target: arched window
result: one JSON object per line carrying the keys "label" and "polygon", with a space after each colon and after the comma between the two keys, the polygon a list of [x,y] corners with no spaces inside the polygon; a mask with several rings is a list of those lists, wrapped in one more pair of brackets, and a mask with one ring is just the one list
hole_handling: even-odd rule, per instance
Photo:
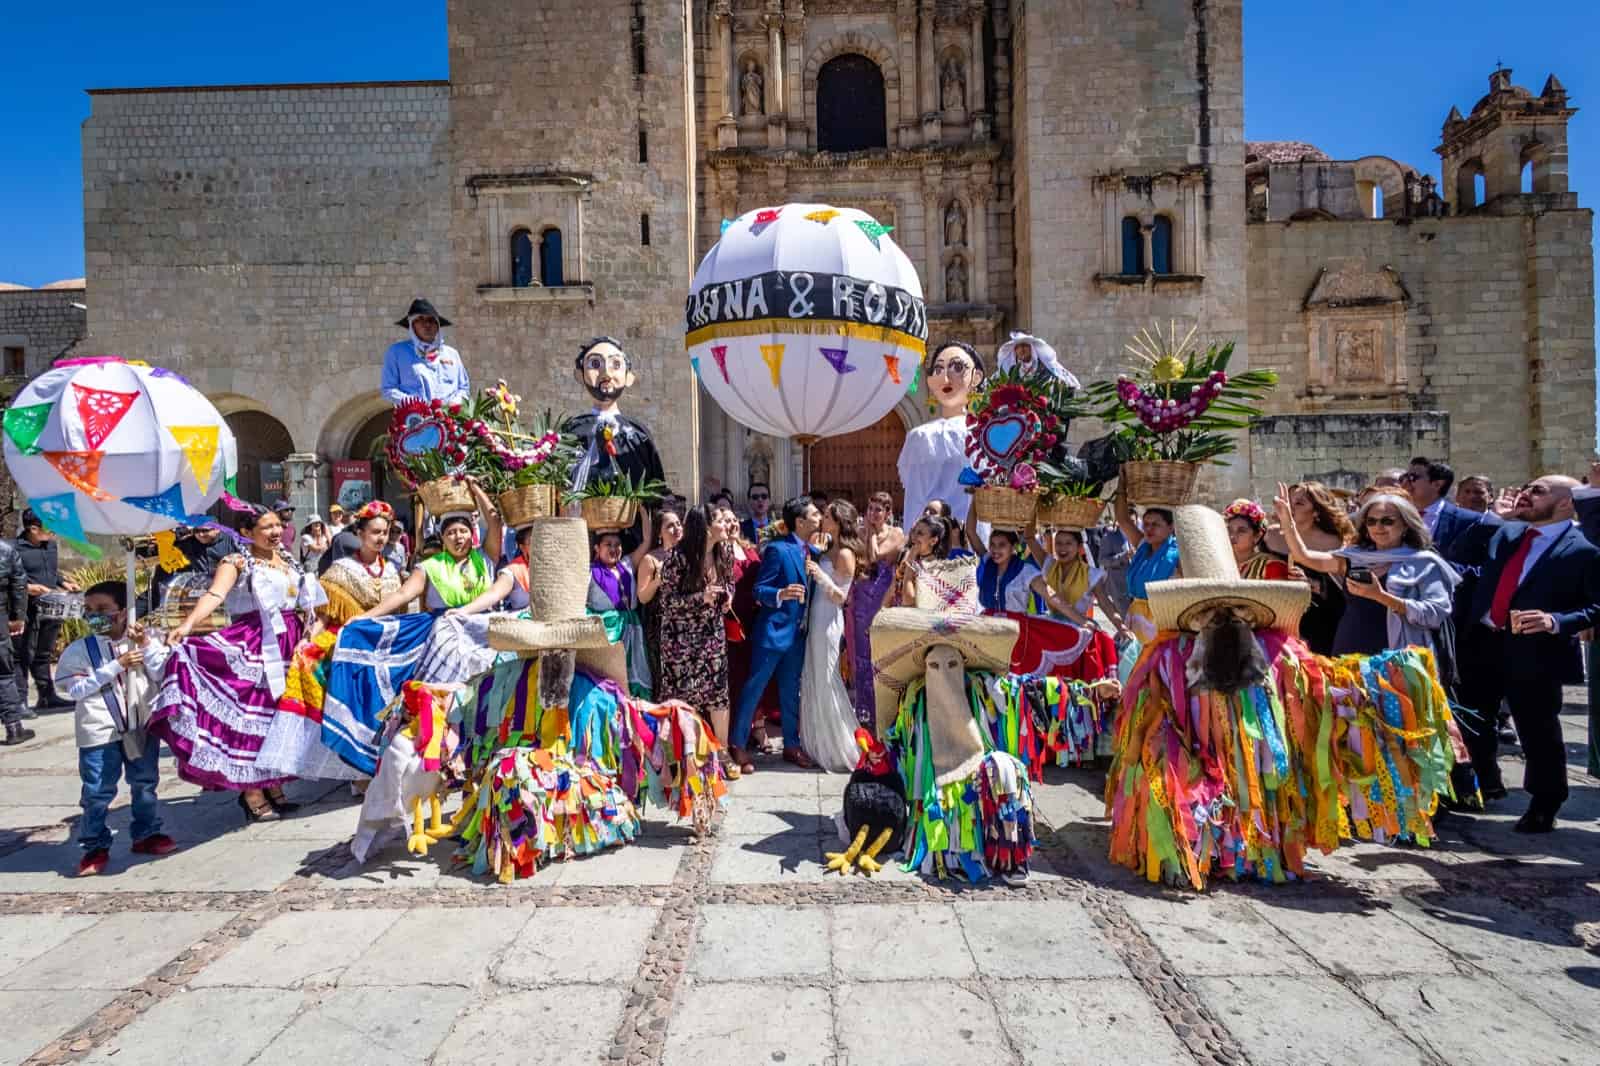
{"label": "arched window", "polygon": [[1158,215],[1154,220],[1151,245],[1152,274],[1173,274],[1172,257],[1172,222],[1166,215]]}
{"label": "arched window", "polygon": [[1523,163],[1520,175],[1520,192],[1524,194],[1531,194],[1534,190],[1533,179],[1533,164],[1531,160]]}
{"label": "arched window", "polygon": [[835,57],[823,65],[818,73],[816,89],[818,148],[824,151],[844,152],[887,147],[886,95],[883,74],[875,62],[863,55],[847,53]]}
{"label": "arched window", "polygon": [[527,229],[517,229],[511,236],[512,285],[516,287],[525,287],[534,283],[534,255],[532,235]]}
{"label": "arched window", "polygon": [[560,229],[552,227],[544,230],[540,235],[539,248],[539,275],[541,284],[548,287],[564,286],[563,266],[562,235]]}
{"label": "arched window", "polygon": [[1481,170],[1474,175],[1474,205],[1482,205],[1487,200],[1486,189],[1486,178]]}
{"label": "arched window", "polygon": [[1482,204],[1484,199],[1483,165],[1481,159],[1473,159],[1461,164],[1456,176],[1455,201],[1456,212],[1468,211]]}
{"label": "arched window", "polygon": [[1141,275],[1145,273],[1143,237],[1141,223],[1137,217],[1127,216],[1122,221],[1121,227],[1122,243],[1122,275]]}

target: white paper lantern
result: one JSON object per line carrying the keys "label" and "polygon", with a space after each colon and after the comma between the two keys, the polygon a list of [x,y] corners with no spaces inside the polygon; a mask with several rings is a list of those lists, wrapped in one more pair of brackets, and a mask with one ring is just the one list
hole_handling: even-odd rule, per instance
{"label": "white paper lantern", "polygon": [[927,319],[920,281],[909,259],[887,234],[889,230],[863,211],[817,204],[790,204],[751,211],[730,222],[695,274],[686,309],[686,348],[699,379],[718,404],[736,421],[760,432],[805,443],[871,426],[889,412],[915,382],[926,349]]}
{"label": "white paper lantern", "polygon": [[81,541],[85,533],[134,535],[164,531],[183,523],[203,521],[203,513],[217,501],[237,472],[237,446],[232,432],[211,402],[174,372],[111,356],[66,360],[33,380],[17,395],[4,417],[4,458],[13,478],[47,528],[70,540]]}

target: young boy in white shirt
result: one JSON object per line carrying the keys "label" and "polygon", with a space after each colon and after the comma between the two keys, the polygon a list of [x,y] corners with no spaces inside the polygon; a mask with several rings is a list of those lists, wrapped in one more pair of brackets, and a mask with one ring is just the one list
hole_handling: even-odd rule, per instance
{"label": "young boy in white shirt", "polygon": [[79,828],[79,842],[83,852],[77,876],[100,875],[106,868],[113,835],[106,825],[107,812],[116,796],[120,779],[126,776],[132,799],[132,851],[137,854],[164,855],[177,849],[172,838],[162,833],[157,808],[159,741],[146,736],[144,729],[168,654],[164,645],[135,626],[130,634],[127,625],[125,584],[105,581],[87,589],[83,611],[91,634],[69,645],[61,656],[54,682],[58,694],[74,703],[83,814]]}

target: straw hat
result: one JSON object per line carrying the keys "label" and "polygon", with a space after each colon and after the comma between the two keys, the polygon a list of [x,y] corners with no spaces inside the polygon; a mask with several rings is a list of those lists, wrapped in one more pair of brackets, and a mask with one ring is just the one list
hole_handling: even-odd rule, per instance
{"label": "straw hat", "polygon": [[[874,617],[870,631],[879,734],[885,733],[897,714],[900,701],[911,681],[923,674],[925,653],[934,645],[949,645],[962,653],[967,669],[1007,672],[1020,627],[1014,620],[977,614],[975,559],[965,558],[937,563],[938,585],[924,580],[925,571],[918,574],[918,608],[884,608]],[[942,600],[944,593],[971,585],[973,591],[971,600],[958,595],[955,609],[928,609],[921,604]]]}
{"label": "straw hat", "polygon": [[528,616],[524,618],[504,612],[492,615],[489,624],[489,644],[492,649],[532,656],[545,651],[567,649],[598,649],[610,646],[602,619],[587,613],[586,605],[590,580],[588,530],[582,518],[541,518],[532,524],[527,551],[530,579]]}
{"label": "straw hat", "polygon": [[1222,515],[1205,506],[1188,505],[1175,508],[1175,531],[1184,578],[1148,583],[1147,594],[1156,629],[1197,631],[1206,612],[1221,607],[1237,610],[1256,629],[1275,629],[1297,634],[1299,621],[1310,600],[1310,587],[1299,581],[1244,580],[1239,575]]}

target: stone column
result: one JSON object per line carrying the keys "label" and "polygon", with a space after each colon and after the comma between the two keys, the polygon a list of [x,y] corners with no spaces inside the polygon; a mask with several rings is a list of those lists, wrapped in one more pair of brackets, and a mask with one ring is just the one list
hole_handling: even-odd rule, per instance
{"label": "stone column", "polygon": [[316,453],[294,453],[287,456],[283,462],[285,489],[285,495],[301,514],[320,513],[324,510],[323,504],[325,499],[322,475],[323,460]]}
{"label": "stone column", "polygon": [[943,170],[939,164],[932,164],[923,168],[923,191],[925,226],[925,299],[930,306],[946,303],[944,277],[944,243],[942,201]]}
{"label": "stone column", "polygon": [[718,0],[714,13],[719,25],[723,113],[718,123],[718,146],[722,148],[738,147],[738,130],[735,116],[737,108],[737,60],[734,53],[733,32],[733,17],[730,0]]}
{"label": "stone column", "polygon": [[968,109],[972,140],[987,140],[989,133],[989,116],[986,93],[986,66],[984,44],[984,28],[986,16],[986,0],[975,0],[973,7],[969,10],[971,34],[968,69]]}
{"label": "stone column", "polygon": [[971,208],[968,232],[969,245],[971,252],[970,298],[975,304],[987,304],[989,300],[988,223],[991,195],[991,189],[986,179],[988,174],[974,174],[967,190]]}
{"label": "stone column", "polygon": [[934,26],[934,0],[923,0],[919,17],[918,72],[919,107],[924,118],[938,110],[933,30]]}
{"label": "stone column", "polygon": [[783,15],[770,3],[765,19],[768,30],[769,44],[766,89],[766,106],[769,119],[786,113],[784,85],[784,54],[782,38]]}

